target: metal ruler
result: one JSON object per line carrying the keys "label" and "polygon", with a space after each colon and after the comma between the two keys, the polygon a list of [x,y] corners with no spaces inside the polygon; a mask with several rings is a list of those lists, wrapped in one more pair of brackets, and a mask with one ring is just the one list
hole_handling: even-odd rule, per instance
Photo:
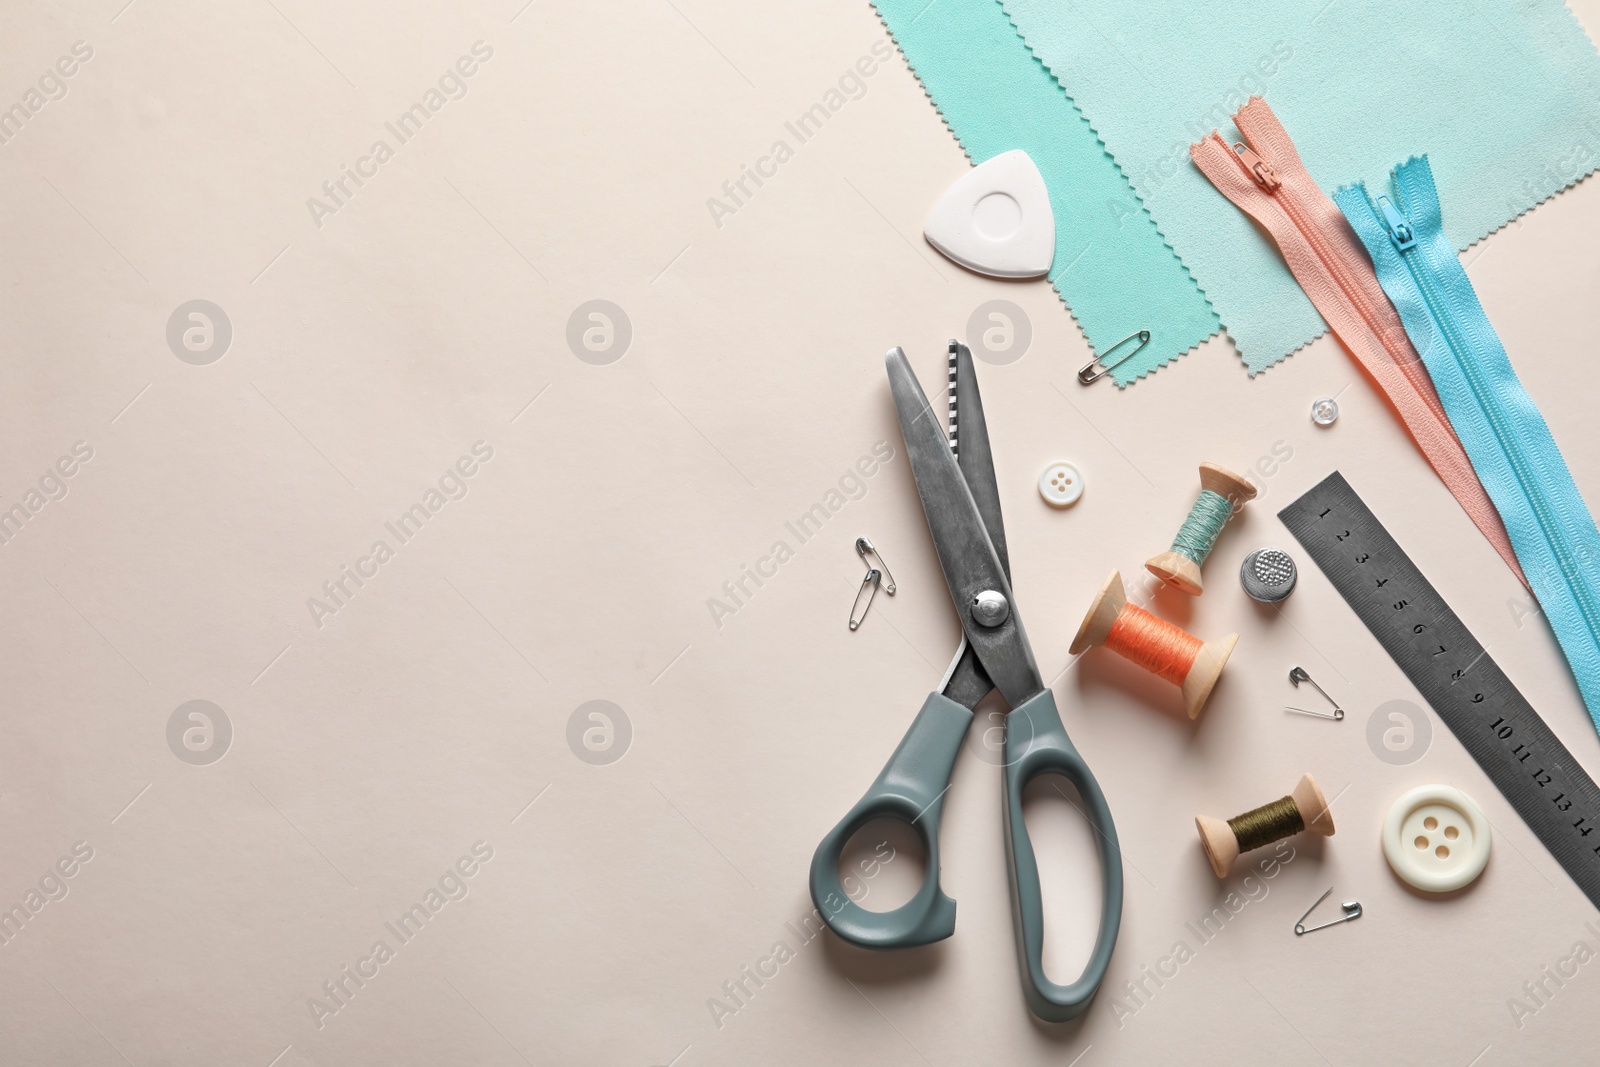
{"label": "metal ruler", "polygon": [[1593,904],[1600,908],[1600,790],[1337,471],[1282,510],[1278,515],[1354,611],[1518,813]]}

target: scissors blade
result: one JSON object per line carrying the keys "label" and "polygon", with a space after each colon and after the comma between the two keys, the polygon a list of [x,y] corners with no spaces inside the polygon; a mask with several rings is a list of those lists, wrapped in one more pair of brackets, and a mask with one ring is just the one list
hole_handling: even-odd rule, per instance
{"label": "scissors blade", "polygon": [[[1010,575],[996,479],[985,419],[970,349],[953,338],[948,351],[951,367],[951,401],[949,419],[949,437],[960,468],[1004,570]],[[940,691],[948,698],[971,710],[995,688],[975,652],[964,638]]]}
{"label": "scissors blade", "polygon": [[950,343],[956,357],[956,403],[952,411],[952,420],[959,419],[959,436],[958,463],[1003,569],[1009,578],[1010,571],[997,483],[986,422],[970,349],[953,339]]}
{"label": "scissors blade", "polygon": [[995,688],[964,635],[961,643],[947,670],[945,677],[935,691],[972,711]]}
{"label": "scissors blade", "polygon": [[[1043,689],[1006,572],[974,497],[931,407],[902,350],[894,348],[886,356],[886,368],[905,444],[932,538],[967,640],[992,682],[1013,708]],[[970,610],[975,595],[986,590],[999,592],[1011,606],[1007,619],[996,627],[977,624]],[[977,434],[987,443],[987,432]]]}

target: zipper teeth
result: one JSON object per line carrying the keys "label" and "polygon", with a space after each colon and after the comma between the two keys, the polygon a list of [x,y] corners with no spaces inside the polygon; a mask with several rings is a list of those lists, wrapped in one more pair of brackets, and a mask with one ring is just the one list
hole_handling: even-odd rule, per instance
{"label": "zipper teeth", "polygon": [[1292,221],[1311,245],[1341,288],[1354,305],[1369,329],[1391,355],[1398,357],[1389,346],[1388,339],[1379,325],[1376,312],[1348,275],[1336,253],[1328,247],[1317,229],[1303,213],[1292,195],[1286,196],[1279,193],[1278,198]]}
{"label": "zipper teeth", "polygon": [[[1423,384],[1424,369],[1419,366],[1421,359],[1408,359],[1406,353],[1395,351],[1373,308],[1359,288],[1349,276],[1336,252],[1328,247],[1319,230],[1302,211],[1294,196],[1281,181],[1278,190],[1262,189],[1279,203],[1357,311],[1369,330],[1405,376],[1412,387],[1438,421],[1448,426],[1448,418],[1441,405]],[[1244,168],[1243,160],[1229,147],[1229,154]],[[1252,180],[1256,180],[1254,174],[1245,168]]]}
{"label": "zipper teeth", "polygon": [[1560,570],[1593,636],[1600,641],[1600,615],[1587,584],[1573,579],[1579,570],[1574,564],[1561,531],[1536,488],[1537,482],[1517,437],[1504,422],[1499,406],[1485,399],[1491,392],[1474,363],[1463,356],[1466,346],[1454,328],[1454,318],[1444,310],[1455,311],[1454,303],[1434,289],[1430,271],[1420,268],[1414,260],[1421,243],[1400,254],[1401,260],[1416,283],[1429,313],[1472,391],[1478,407],[1490,424],[1534,513],[1542,534],[1558,560]]}
{"label": "zipper teeth", "polygon": [[1448,418],[1441,405],[1422,384],[1425,369],[1421,367],[1419,358],[1408,358],[1408,353],[1395,350],[1374,309],[1348,274],[1336,253],[1328,247],[1320,232],[1304,214],[1293,195],[1280,195],[1279,199],[1293,222],[1306,238],[1357,310],[1369,329],[1402,372],[1420,397],[1440,422],[1448,424]]}

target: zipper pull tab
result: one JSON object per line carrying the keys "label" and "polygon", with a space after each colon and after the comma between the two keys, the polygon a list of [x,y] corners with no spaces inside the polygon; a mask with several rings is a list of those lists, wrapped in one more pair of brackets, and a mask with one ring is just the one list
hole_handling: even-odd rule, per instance
{"label": "zipper pull tab", "polygon": [[1378,204],[1383,216],[1385,226],[1398,251],[1404,252],[1414,247],[1415,242],[1413,229],[1408,219],[1396,208],[1391,203],[1387,197],[1379,196]]}
{"label": "zipper pull tab", "polygon": [[1250,172],[1257,183],[1268,192],[1278,189],[1281,185],[1274,169],[1242,141],[1233,143],[1233,149],[1241,161]]}

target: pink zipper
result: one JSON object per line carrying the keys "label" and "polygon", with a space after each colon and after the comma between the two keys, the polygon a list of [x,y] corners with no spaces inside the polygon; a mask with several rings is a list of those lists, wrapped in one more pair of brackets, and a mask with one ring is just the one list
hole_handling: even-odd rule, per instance
{"label": "pink zipper", "polygon": [[1295,277],[1332,330],[1387,396],[1427,459],[1465,511],[1521,581],[1526,582],[1499,515],[1482,486],[1448,420],[1427,371],[1410,342],[1394,308],[1383,291],[1362,245],[1336,206],[1312,180],[1282,125],[1262,98],[1253,96],[1233,118],[1245,141],[1231,146],[1216,131],[1190,148],[1194,163],[1226,197],[1268,230]]}

